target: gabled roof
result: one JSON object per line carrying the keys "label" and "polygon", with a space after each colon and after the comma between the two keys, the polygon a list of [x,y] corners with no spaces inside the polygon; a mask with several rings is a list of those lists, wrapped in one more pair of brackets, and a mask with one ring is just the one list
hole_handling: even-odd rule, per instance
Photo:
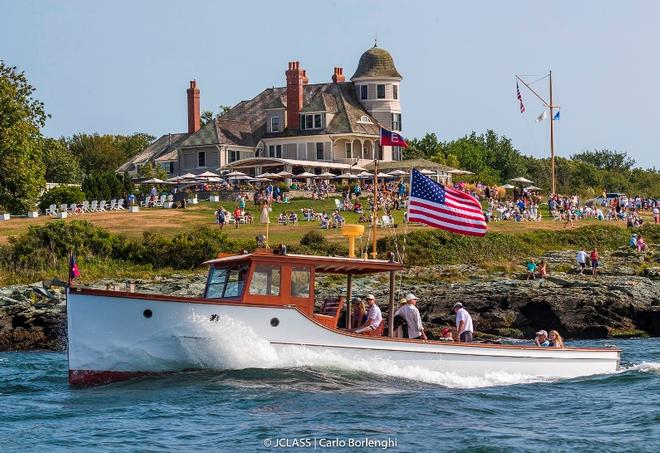
{"label": "gabled roof", "polygon": [[138,165],[143,165],[150,161],[153,161],[173,152],[176,153],[176,148],[190,135],[186,133],[176,133],[174,134],[166,134],[160,137],[150,144],[142,151],[134,156],[118,168],[117,172],[135,171]]}

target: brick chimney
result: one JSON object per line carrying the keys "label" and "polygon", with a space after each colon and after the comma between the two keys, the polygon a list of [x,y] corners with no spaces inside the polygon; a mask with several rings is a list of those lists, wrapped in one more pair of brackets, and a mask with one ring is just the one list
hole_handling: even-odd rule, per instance
{"label": "brick chimney", "polygon": [[302,110],[303,102],[303,87],[308,81],[305,70],[301,70],[298,61],[288,62],[288,70],[285,72],[287,85],[287,128],[294,129],[299,129],[300,125],[300,111]]}
{"label": "brick chimney", "polygon": [[200,91],[196,85],[196,81],[192,80],[190,83],[190,88],[187,89],[187,98],[188,120],[188,133],[191,134],[199,130],[201,126],[200,125]]}
{"label": "brick chimney", "polygon": [[335,67],[334,69],[334,73],[332,77],[332,81],[335,83],[340,83],[345,82],[345,77],[343,72],[343,68],[339,67]]}

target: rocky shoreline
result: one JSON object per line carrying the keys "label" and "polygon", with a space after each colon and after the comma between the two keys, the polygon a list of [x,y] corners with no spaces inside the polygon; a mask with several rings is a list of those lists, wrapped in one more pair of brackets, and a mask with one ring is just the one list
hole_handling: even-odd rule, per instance
{"label": "rocky shoreline", "polygon": [[[549,263],[550,275],[544,280],[524,281],[524,272],[510,273],[468,265],[439,266],[407,269],[397,280],[397,298],[413,291],[420,300],[419,306],[425,326],[432,333],[452,323],[451,307],[456,302],[463,302],[472,314],[478,334],[483,338],[498,337],[531,338],[537,329],[556,329],[568,338],[601,338],[631,336],[660,336],[660,271],[655,254],[640,256],[625,249],[603,255],[601,272],[596,279],[590,275],[579,275],[572,267],[574,252],[553,252],[541,257]],[[43,284],[39,282],[32,285],[16,285],[0,289],[0,351],[62,350],[66,348],[66,313],[63,287],[49,288],[52,299],[44,295]],[[91,287],[126,290],[130,282],[135,283],[135,291],[197,297],[203,292],[206,275],[194,275],[179,275],[147,281],[137,280],[103,280],[95,282]],[[354,278],[354,294],[360,297],[372,291],[386,312],[388,286],[385,280],[366,278]],[[341,293],[345,283],[343,279],[329,277],[320,279],[317,285],[317,295]]]}

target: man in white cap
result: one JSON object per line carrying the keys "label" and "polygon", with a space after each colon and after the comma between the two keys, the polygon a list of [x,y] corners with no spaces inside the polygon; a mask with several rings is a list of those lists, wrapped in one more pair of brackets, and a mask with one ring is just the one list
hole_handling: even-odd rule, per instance
{"label": "man in white cap", "polygon": [[413,339],[427,339],[423,326],[419,310],[416,306],[417,298],[414,294],[409,293],[405,299],[407,303],[395,312],[395,316],[401,316],[405,321],[407,326],[408,338]]}
{"label": "man in white cap", "polygon": [[380,325],[383,320],[382,313],[375,300],[375,296],[373,294],[369,294],[366,298],[369,307],[367,313],[367,318],[364,324],[353,330],[356,333],[362,333],[372,331],[377,329]]}
{"label": "man in white cap", "polygon": [[473,330],[473,324],[471,316],[463,306],[463,303],[458,302],[453,305],[453,310],[456,315],[457,340],[460,342],[464,342],[468,343],[472,342]]}
{"label": "man in white cap", "polygon": [[543,330],[539,330],[541,331],[536,332],[536,336],[534,342],[536,346],[541,347],[547,347],[551,344],[550,343],[548,339],[548,335],[547,331]]}

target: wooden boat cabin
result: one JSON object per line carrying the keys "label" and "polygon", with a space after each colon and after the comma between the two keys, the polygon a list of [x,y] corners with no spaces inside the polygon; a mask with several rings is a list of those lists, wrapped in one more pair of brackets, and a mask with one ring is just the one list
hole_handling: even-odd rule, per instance
{"label": "wooden boat cabin", "polygon": [[[390,274],[389,314],[394,312],[394,287],[395,273],[404,267],[397,262],[382,260],[287,254],[278,250],[258,249],[251,253],[236,255],[221,255],[219,258],[205,262],[210,266],[204,298],[209,299],[260,305],[294,305],[302,312],[316,321],[334,330],[351,324],[352,277],[386,272]],[[346,275],[346,290],[318,301],[315,289],[315,279],[318,274],[339,274]],[[346,313],[341,324],[339,322],[344,308]],[[389,332],[393,331],[390,318]],[[383,301],[377,301],[382,305]]]}

